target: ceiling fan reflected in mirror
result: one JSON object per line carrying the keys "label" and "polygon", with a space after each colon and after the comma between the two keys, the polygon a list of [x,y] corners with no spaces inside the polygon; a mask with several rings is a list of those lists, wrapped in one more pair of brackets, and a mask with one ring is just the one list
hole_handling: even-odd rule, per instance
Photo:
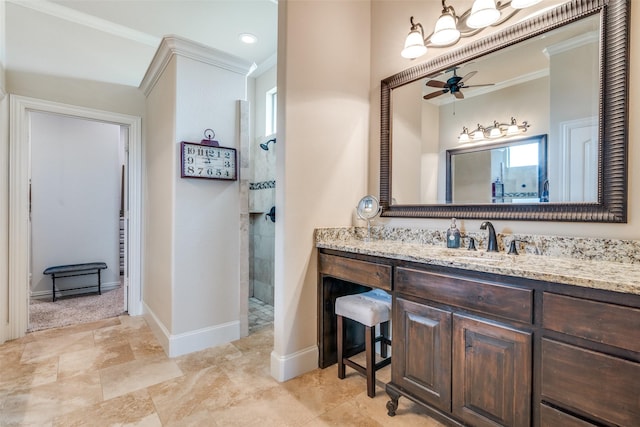
{"label": "ceiling fan reflected in mirror", "polygon": [[445,81],[435,80],[427,80],[426,85],[430,87],[440,88],[441,90],[424,95],[423,98],[426,100],[434,98],[443,94],[450,93],[458,99],[463,99],[464,96],[460,89],[467,88],[495,85],[493,83],[472,85],[466,85],[466,82],[478,72],[476,71],[472,71],[461,77],[457,75],[457,69],[460,67],[452,67],[444,72],[453,72],[453,75]]}

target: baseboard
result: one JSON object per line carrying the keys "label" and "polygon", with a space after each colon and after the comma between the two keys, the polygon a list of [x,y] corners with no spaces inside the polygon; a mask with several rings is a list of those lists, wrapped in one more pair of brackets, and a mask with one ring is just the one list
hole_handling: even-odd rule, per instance
{"label": "baseboard", "polygon": [[170,357],[175,357],[212,347],[220,345],[236,340],[240,338],[240,321],[235,321],[178,334],[172,335],[147,305],[143,303],[144,305],[144,317],[166,353]]}
{"label": "baseboard", "polygon": [[[97,285],[92,286],[90,284],[87,288],[68,290],[60,289],[56,289],[56,298],[61,297],[69,296],[92,293],[97,293],[98,288]],[[35,299],[52,299],[52,290],[42,290],[40,291],[32,291],[30,294],[30,298]],[[121,286],[120,282],[110,282],[106,283],[101,283],[101,291],[104,292],[116,289]]]}
{"label": "baseboard", "polygon": [[312,346],[289,355],[279,356],[274,350],[271,354],[271,375],[279,382],[284,382],[288,380],[311,371],[318,368],[318,357],[319,355],[317,346]]}

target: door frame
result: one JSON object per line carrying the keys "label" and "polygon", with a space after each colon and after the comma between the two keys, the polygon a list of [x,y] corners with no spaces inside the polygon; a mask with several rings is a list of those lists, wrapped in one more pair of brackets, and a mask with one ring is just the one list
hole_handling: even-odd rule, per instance
{"label": "door frame", "polygon": [[10,94],[9,153],[9,238],[8,277],[9,287],[8,340],[25,336],[28,327],[29,307],[30,244],[29,213],[30,144],[30,124],[29,113],[34,111],[111,123],[128,129],[129,148],[127,154],[128,227],[128,273],[129,284],[128,293],[129,315],[142,315],[141,289],[141,218],[142,160],[141,117],[105,111]]}

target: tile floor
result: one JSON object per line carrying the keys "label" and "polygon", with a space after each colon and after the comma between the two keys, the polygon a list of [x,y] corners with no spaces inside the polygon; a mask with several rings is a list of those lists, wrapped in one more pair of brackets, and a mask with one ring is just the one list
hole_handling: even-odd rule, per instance
{"label": "tile floor", "polygon": [[401,398],[397,416],[387,417],[385,407],[387,399],[382,383],[390,377],[389,367],[379,371],[376,399],[367,398],[365,378],[348,369],[346,380],[338,380],[335,366],[322,370],[318,369],[284,383],[279,383],[270,376],[270,354],[273,342],[273,328],[263,326],[250,336],[228,344],[171,359],[166,356],[143,318],[123,316],[92,323],[34,332],[21,339],[8,342],[0,346],[0,426],[255,426],[439,426],[443,426],[423,414],[407,399]]}
{"label": "tile floor", "polygon": [[266,326],[272,326],[274,314],[273,311],[273,306],[265,303],[257,298],[249,297],[248,314],[249,334],[250,334]]}

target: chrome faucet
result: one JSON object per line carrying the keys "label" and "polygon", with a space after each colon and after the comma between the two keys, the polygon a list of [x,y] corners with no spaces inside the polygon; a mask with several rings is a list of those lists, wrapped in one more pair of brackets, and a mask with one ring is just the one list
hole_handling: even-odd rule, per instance
{"label": "chrome faucet", "polygon": [[488,221],[484,221],[480,226],[480,230],[484,230],[488,228],[489,234],[487,246],[487,252],[499,252],[497,241],[497,239],[494,227],[492,223]]}

